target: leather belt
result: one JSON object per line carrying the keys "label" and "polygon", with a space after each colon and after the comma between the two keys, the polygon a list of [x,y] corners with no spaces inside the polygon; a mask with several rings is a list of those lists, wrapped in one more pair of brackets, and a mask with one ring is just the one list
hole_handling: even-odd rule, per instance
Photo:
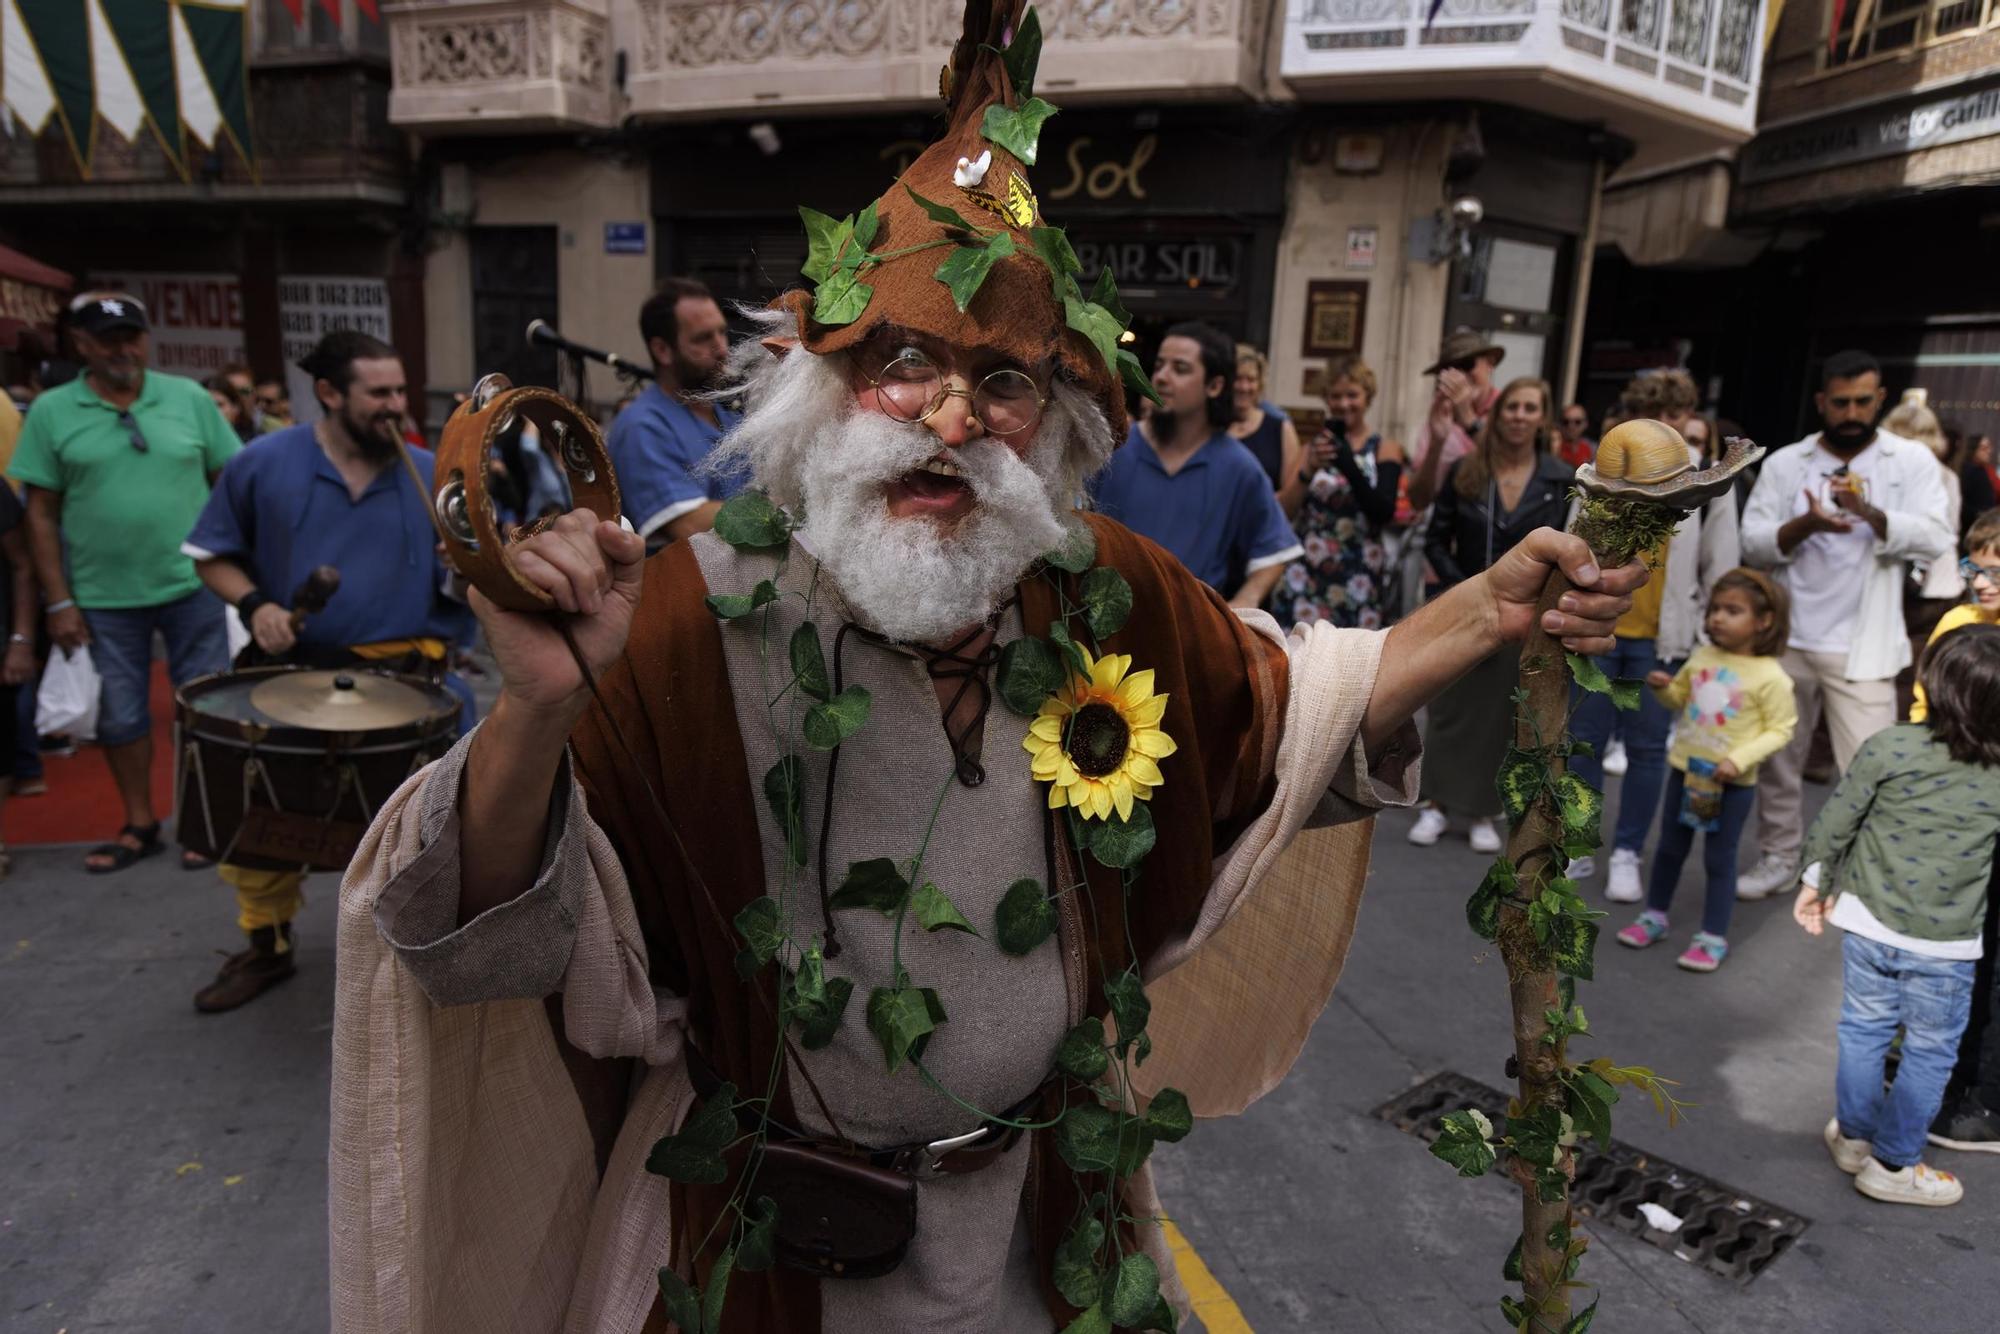
{"label": "leather belt", "polygon": [[[920,1181],[943,1176],[964,1176],[991,1165],[1016,1145],[1022,1133],[1018,1127],[987,1124],[965,1134],[882,1149],[875,1149],[814,1135],[739,1106],[736,1113],[740,1127],[751,1134],[764,1129],[773,1140],[796,1143],[834,1156],[862,1160]],[[692,1086],[704,1100],[714,1095],[723,1082],[705,1056],[691,1042],[684,1047]],[[1052,1075],[1020,1101],[1000,1114],[1002,1120],[1018,1121],[1035,1109],[1058,1077]]]}

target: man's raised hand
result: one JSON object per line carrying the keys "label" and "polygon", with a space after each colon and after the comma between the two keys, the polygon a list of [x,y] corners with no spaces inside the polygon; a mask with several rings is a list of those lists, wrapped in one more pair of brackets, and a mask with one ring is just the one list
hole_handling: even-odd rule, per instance
{"label": "man's raised hand", "polygon": [[1541,628],[1560,640],[1567,650],[1587,655],[1608,653],[1613,649],[1613,626],[1631,605],[1631,593],[1645,583],[1650,573],[1638,559],[1614,570],[1602,570],[1582,538],[1546,527],[1534,530],[1497,560],[1479,579],[1488,595],[1501,640],[1514,643],[1526,639],[1534,624],[1535,610],[1551,570],[1561,568],[1573,586],[1542,618]]}
{"label": "man's raised hand", "polygon": [[[618,523],[600,520],[592,511],[583,508],[562,516],[541,533],[508,548],[509,559],[519,576],[550,594],[593,675],[602,675],[622,654],[641,592],[644,540]],[[500,607],[474,589],[469,599],[481,622],[503,678],[503,694],[516,704],[567,724],[579,716],[588,702],[588,691],[559,630],[548,613],[517,613]]]}

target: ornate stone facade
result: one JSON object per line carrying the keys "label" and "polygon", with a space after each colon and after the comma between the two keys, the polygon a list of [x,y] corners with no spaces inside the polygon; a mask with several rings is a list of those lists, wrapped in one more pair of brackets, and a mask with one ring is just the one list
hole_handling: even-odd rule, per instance
{"label": "ornate stone facade", "polygon": [[397,123],[413,129],[452,129],[489,120],[517,124],[606,128],[612,123],[612,92],[609,86],[610,30],[604,0],[476,0],[472,3],[406,3],[387,7],[395,90],[391,116]]}

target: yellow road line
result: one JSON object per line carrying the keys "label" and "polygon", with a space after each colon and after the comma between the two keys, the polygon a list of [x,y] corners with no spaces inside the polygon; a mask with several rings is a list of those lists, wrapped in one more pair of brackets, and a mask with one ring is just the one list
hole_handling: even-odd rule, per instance
{"label": "yellow road line", "polygon": [[1163,1229],[1179,1276],[1189,1295],[1194,1312],[1202,1321],[1208,1334],[1252,1334],[1251,1328],[1238,1307],[1182,1232],[1170,1221],[1163,1221]]}

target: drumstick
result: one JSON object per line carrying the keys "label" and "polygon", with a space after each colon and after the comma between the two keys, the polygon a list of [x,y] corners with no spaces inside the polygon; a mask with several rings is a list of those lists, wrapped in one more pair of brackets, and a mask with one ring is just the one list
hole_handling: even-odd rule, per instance
{"label": "drumstick", "polygon": [[319,613],[338,590],[341,582],[340,572],[334,567],[322,564],[312,570],[293,596],[289,622],[295,634],[309,615]]}

